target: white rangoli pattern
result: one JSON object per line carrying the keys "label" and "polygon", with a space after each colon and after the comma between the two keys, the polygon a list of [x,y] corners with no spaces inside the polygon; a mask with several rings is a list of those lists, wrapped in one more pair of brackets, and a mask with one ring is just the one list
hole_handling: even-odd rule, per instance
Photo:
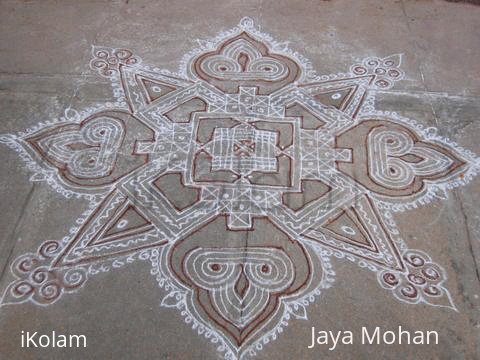
{"label": "white rangoli pattern", "polygon": [[1,305],[30,301],[42,305],[53,304],[65,293],[75,292],[97,273],[117,269],[136,260],[150,260],[159,285],[168,292],[161,305],[178,309],[194,330],[210,339],[229,360],[251,357],[281,332],[291,318],[307,318],[306,308],[324,289],[332,287],[335,273],[329,260],[333,257],[352,261],[377,273],[378,282],[400,301],[455,308],[445,284],[446,272],[425,253],[409,249],[400,236],[393,219],[394,212],[416,208],[452,188],[465,184],[479,171],[479,158],[436,133],[396,114],[374,110],[375,91],[391,88],[403,76],[398,55],[385,58],[368,58],[345,73],[317,77],[305,59],[259,31],[247,17],[238,26],[203,44],[184,58],[178,74],[147,67],[127,49],[93,48],[92,69],[111,79],[116,101],[79,112],[69,109],[63,117],[20,134],[0,136],[0,142],[17,150],[33,172],[32,181],[45,181],[66,197],[86,198],[91,205],[63,240],[43,242],[36,254],[24,254],[10,266],[16,279],[4,291]]}

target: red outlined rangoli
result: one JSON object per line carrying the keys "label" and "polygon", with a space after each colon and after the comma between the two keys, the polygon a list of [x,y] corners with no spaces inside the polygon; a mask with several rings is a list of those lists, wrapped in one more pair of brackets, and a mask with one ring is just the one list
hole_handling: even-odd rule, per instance
{"label": "red outlined rangoli", "polygon": [[64,294],[77,291],[95,274],[119,268],[137,260],[151,261],[159,285],[167,292],[161,305],[178,309],[195,331],[208,337],[229,360],[254,356],[268,341],[275,340],[291,318],[307,318],[307,308],[324,289],[332,287],[335,273],[329,258],[347,259],[374,272],[380,285],[402,302],[455,308],[445,284],[446,272],[424,252],[410,249],[401,238],[393,220],[393,213],[419,207],[450,189],[467,183],[479,170],[478,158],[435,132],[395,114],[374,110],[375,91],[393,87],[403,77],[399,56],[366,59],[342,74],[317,76],[304,58],[257,30],[250,19],[243,19],[237,27],[201,45],[185,57],[177,74],[143,65],[128,49],[93,48],[92,68],[112,81],[116,101],[79,112],[69,109],[61,119],[48,122],[21,134],[0,136],[0,141],[18,151],[33,172],[31,181],[45,181],[66,197],[86,198],[91,205],[63,240],[43,242],[36,253],[25,254],[10,266],[16,279],[4,290],[2,305],[28,301],[43,305],[52,304]]}

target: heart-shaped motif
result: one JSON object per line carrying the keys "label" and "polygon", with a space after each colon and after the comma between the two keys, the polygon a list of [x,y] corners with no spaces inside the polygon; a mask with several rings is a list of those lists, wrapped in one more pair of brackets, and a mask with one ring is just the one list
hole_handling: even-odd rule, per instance
{"label": "heart-shaped motif", "polygon": [[356,126],[338,136],[336,142],[338,148],[350,148],[353,154],[351,160],[337,162],[338,169],[353,178],[371,191],[391,198],[407,196],[416,196],[422,193],[425,188],[425,181],[432,181],[445,180],[459,173],[465,164],[451,149],[447,149],[444,144],[423,141],[410,129],[400,124],[388,121],[372,119],[362,121]]}
{"label": "heart-shaped motif", "polygon": [[[74,184],[82,185],[99,186],[111,183],[142,165],[148,160],[148,154],[135,154],[135,145],[139,132],[142,139],[153,140],[153,132],[130,114],[118,111],[109,111],[95,114],[78,124],[64,124],[55,126],[27,138],[26,141],[36,150],[38,154],[50,164],[56,167],[63,178]],[[135,129],[137,135],[133,136],[131,129]]]}

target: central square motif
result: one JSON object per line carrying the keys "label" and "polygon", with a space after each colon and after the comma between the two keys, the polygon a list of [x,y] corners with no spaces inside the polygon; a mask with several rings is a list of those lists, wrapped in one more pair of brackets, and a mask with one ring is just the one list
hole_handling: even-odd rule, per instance
{"label": "central square motif", "polygon": [[241,183],[243,187],[250,187],[258,189],[273,189],[283,191],[300,191],[300,167],[294,165],[300,163],[299,143],[300,139],[300,126],[301,122],[299,117],[265,117],[242,114],[203,112],[197,112],[192,115],[193,131],[193,143],[189,151],[185,175],[185,185],[221,185],[226,187]]}
{"label": "central square motif", "polygon": [[213,157],[212,164],[212,171],[229,170],[237,174],[246,176],[254,171],[273,172],[277,172],[277,167],[278,163],[276,158],[277,150],[277,133],[272,131],[258,130],[251,126],[244,124],[231,128],[215,128],[212,141],[207,147],[210,153]]}

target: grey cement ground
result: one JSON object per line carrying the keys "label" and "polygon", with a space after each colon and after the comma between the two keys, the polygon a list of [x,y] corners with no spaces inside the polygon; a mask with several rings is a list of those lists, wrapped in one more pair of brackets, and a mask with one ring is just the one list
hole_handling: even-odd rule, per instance
{"label": "grey cement ground", "polygon": [[[288,40],[291,48],[309,58],[319,74],[329,74],[347,70],[351,64],[366,57],[402,53],[406,78],[390,90],[378,94],[376,109],[395,111],[428,126],[436,126],[441,134],[480,155],[480,7],[470,4],[439,1],[377,1],[373,0],[289,1],[127,1],[27,1],[3,0],[0,4],[0,133],[17,132],[62,114],[68,106],[79,109],[113,99],[110,84],[88,68],[91,44],[129,48],[146,63],[175,71],[182,55],[194,47],[197,39],[209,37],[236,25],[243,16],[250,16],[265,31],[281,41]],[[265,346],[255,359],[480,359],[480,282],[478,269],[480,256],[480,180],[478,176],[467,186],[450,191],[445,200],[436,200],[423,208],[396,215],[398,227],[409,246],[426,252],[445,268],[448,278],[446,285],[458,310],[400,303],[377,285],[373,273],[347,262],[334,262],[337,274],[334,288],[327,291],[308,309],[309,319],[292,321],[278,340]],[[79,292],[62,298],[52,306],[37,306],[30,303],[0,308],[0,359],[221,359],[214,345],[192,331],[175,309],[158,307],[164,294],[150,274],[148,263],[138,262],[123,269],[96,276]],[[15,152],[2,145],[0,166],[1,216],[0,268],[2,289],[10,280],[9,265],[18,255],[33,251],[46,239],[61,239],[87,206],[83,200],[65,199],[41,182],[29,182],[29,173]],[[311,328],[334,331],[347,330],[359,335],[362,326],[390,329],[435,330],[441,335],[439,345],[340,345],[330,352],[324,345],[310,350]],[[21,349],[20,336],[22,330],[43,333],[86,334],[88,349]]]}

